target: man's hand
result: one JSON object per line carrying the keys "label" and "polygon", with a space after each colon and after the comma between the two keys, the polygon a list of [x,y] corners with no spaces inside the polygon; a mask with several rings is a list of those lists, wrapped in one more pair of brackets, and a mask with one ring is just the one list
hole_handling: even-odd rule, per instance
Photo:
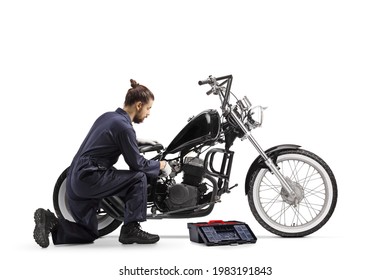
{"label": "man's hand", "polygon": [[172,169],[168,162],[166,161],[160,161],[160,167],[161,175],[159,176],[163,177],[167,177],[171,174],[172,170]]}

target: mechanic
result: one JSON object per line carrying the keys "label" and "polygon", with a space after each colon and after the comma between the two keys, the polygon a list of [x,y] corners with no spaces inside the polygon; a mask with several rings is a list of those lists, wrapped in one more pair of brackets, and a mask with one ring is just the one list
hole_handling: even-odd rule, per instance
{"label": "mechanic", "polygon": [[[99,238],[98,229],[97,211],[101,199],[115,195],[123,198],[125,204],[124,223],[121,228],[119,242],[126,244],[136,243],[143,244],[156,243],[159,239],[159,235],[147,233],[141,229],[140,222],[146,221],[147,195],[147,177],[168,176],[171,172],[171,168],[166,161],[146,160],[139,152],[136,135],[132,123],[141,123],[149,116],[154,100],[154,95],[149,89],[133,80],[130,80],[131,86],[126,95],[123,109],[119,107],[116,111],[104,113],[96,120],[79,149],[72,162],[67,175],[66,193],[70,211],[75,221],[71,222],[63,218],[57,218],[51,211],[40,208],[36,210],[34,214],[35,226],[33,234],[36,243],[45,248],[49,246],[49,235],[51,234],[54,245],[61,244],[90,243]],[[117,161],[120,155],[122,155],[130,170],[117,170],[112,168]]]}

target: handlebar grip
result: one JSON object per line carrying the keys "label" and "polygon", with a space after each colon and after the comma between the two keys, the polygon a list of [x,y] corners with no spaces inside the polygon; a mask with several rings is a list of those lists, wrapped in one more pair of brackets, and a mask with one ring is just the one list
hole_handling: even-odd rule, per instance
{"label": "handlebar grip", "polygon": [[204,80],[198,81],[198,85],[200,85],[209,84],[210,82],[210,80],[208,79],[206,80]]}

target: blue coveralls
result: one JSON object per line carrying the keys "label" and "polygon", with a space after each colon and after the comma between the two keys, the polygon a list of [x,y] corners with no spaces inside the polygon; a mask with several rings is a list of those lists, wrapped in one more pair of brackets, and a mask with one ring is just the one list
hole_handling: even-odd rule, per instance
{"label": "blue coveralls", "polygon": [[[99,200],[116,194],[124,199],[125,205],[124,223],[136,221],[141,222],[146,220],[147,192],[147,176],[156,177],[159,173],[159,162],[145,159],[139,152],[135,133],[129,116],[123,109],[119,108],[114,112],[108,112],[102,115],[96,120],[74,158],[68,172],[66,190],[70,211],[76,223],[60,218],[58,228],[52,234],[53,244],[86,243],[91,242],[98,238],[98,225],[96,213],[99,207]],[[111,168],[117,161],[121,154],[131,170],[116,170]]]}

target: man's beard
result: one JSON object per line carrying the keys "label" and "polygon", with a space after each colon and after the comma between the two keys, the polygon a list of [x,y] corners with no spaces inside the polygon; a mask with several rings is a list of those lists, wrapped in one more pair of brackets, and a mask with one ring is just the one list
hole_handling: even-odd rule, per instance
{"label": "man's beard", "polygon": [[134,115],[134,119],[133,122],[138,124],[143,122],[144,119],[142,119],[136,115],[135,117]]}

